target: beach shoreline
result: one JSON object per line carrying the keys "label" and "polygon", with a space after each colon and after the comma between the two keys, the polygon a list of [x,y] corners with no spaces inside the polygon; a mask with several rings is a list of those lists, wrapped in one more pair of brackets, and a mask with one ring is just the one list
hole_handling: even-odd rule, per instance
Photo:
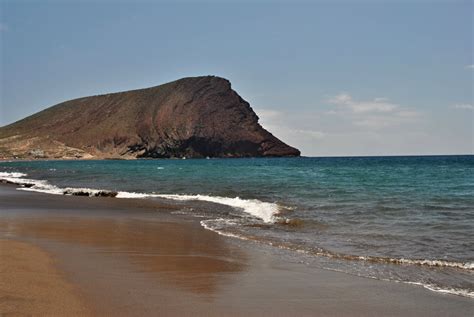
{"label": "beach shoreline", "polygon": [[[322,315],[355,316],[379,315],[392,316],[468,316],[474,309],[473,299],[435,293],[418,286],[368,279],[306,266],[280,257],[269,247],[218,235],[201,227],[198,219],[189,216],[172,214],[178,207],[144,199],[120,199],[49,195],[41,193],[18,191],[14,185],[0,184],[0,237],[2,241],[2,252],[14,250],[9,244],[26,243],[32,248],[25,248],[26,253],[44,252],[53,259],[59,275],[64,277],[66,285],[70,285],[80,293],[85,315],[149,316],[156,315],[226,315],[230,316],[255,315],[288,315],[307,316]],[[8,295],[16,290],[8,287],[4,295],[0,313],[7,313]],[[38,295],[32,292],[26,295],[17,294],[31,303]],[[14,265],[31,274],[32,269],[22,265]],[[13,265],[10,258],[6,257],[6,264]]]}

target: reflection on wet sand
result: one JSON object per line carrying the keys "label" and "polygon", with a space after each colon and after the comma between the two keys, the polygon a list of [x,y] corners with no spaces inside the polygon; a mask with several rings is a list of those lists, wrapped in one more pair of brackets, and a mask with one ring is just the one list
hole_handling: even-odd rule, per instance
{"label": "reflection on wet sand", "polygon": [[83,218],[56,217],[47,219],[41,218],[16,218],[0,219],[0,230],[5,234],[23,238],[38,240],[46,239],[65,243],[78,244],[98,249],[102,254],[117,256],[126,256],[131,263],[135,264],[138,272],[145,272],[185,290],[200,293],[213,293],[220,282],[226,279],[225,274],[240,272],[245,266],[246,256],[237,249],[232,249],[211,233],[204,232],[194,224],[185,225],[169,222],[147,222],[135,219]]}

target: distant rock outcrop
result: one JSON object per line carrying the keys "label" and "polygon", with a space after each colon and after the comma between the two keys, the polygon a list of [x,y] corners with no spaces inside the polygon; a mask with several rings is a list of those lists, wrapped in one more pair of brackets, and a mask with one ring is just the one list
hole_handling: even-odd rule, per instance
{"label": "distant rock outcrop", "polygon": [[76,158],[144,158],[219,157],[267,157],[300,156],[300,151],[285,144],[263,128],[258,122],[258,117],[248,103],[233,90],[228,80],[212,76],[185,78],[170,83],[150,88],[82,98],[61,103],[10,125],[0,128],[0,158],[57,158],[61,159]]}

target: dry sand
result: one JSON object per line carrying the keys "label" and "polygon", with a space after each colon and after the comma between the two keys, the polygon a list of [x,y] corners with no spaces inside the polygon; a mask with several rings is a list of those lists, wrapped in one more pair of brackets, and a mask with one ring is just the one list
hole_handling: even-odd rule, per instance
{"label": "dry sand", "polygon": [[[12,255],[17,253],[10,243],[22,249],[22,257],[2,256],[3,266],[21,268],[25,275],[44,279],[33,288],[22,288],[11,271],[2,271],[2,287],[0,291],[0,314],[10,312],[27,312],[40,315],[48,309],[62,309],[66,316],[76,312],[101,316],[366,316],[471,316],[474,311],[474,300],[462,297],[438,294],[416,286],[356,277],[341,273],[312,268],[280,256],[272,248],[220,236],[201,227],[196,219],[169,214],[178,207],[154,203],[146,200],[127,200],[108,198],[67,197],[17,191],[11,186],[0,186],[0,237],[23,242],[7,242],[1,247]],[[18,293],[25,301],[14,306],[6,306],[11,295],[18,288],[24,293]],[[36,266],[36,256],[43,257],[44,265]],[[36,276],[39,269],[52,273]],[[54,257],[54,263],[45,252]],[[53,296],[50,302],[44,296]]]}

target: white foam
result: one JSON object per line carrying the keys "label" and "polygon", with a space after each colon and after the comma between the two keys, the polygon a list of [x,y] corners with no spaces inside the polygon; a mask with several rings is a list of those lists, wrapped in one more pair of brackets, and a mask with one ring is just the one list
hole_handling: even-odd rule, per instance
{"label": "white foam", "polygon": [[105,190],[86,188],[73,188],[69,187],[65,188],[61,188],[50,184],[45,180],[27,179],[22,177],[27,175],[27,174],[15,172],[11,173],[0,172],[0,179],[25,187],[18,187],[17,190],[44,193],[58,195],[72,195],[76,193],[88,193],[89,196],[94,196],[102,192],[110,192]]}
{"label": "white foam", "polygon": [[204,201],[216,203],[230,206],[241,210],[253,216],[261,219],[267,223],[272,223],[276,221],[275,217],[279,212],[278,204],[274,203],[263,202],[255,199],[242,199],[238,197],[233,198],[216,196],[200,195],[178,195],[172,194],[170,195],[154,195],[155,197],[159,197],[168,199],[179,200],[191,200]]}
{"label": "white foam", "polygon": [[101,194],[105,194],[109,193],[110,194],[115,192],[108,190],[97,189],[87,188],[76,188],[66,187],[68,188],[61,189],[63,194],[66,195],[74,195],[78,193],[87,193],[89,197],[90,196],[98,196]]}
{"label": "white foam", "polygon": [[16,188],[19,190],[35,192],[58,195],[75,195],[79,193],[84,193],[91,197],[95,196],[99,196],[104,193],[112,193],[112,191],[106,190],[87,188],[72,188],[70,187],[62,188],[49,184],[44,181],[35,181],[36,183],[31,187],[24,187]]}
{"label": "white foam", "polygon": [[[231,206],[260,219],[267,223],[271,223],[275,222],[275,217],[279,212],[279,206],[275,203],[269,203],[254,199],[242,199],[238,197],[233,198],[216,196],[200,195],[155,194],[149,194],[133,192],[119,191],[116,198],[139,198],[156,197],[183,201],[190,200],[204,201]],[[20,190],[54,194],[71,194],[79,192],[85,192],[92,196],[100,192],[108,192],[104,190],[85,188],[60,188],[50,184],[46,181],[21,178],[28,175],[23,173],[15,172],[0,172],[0,179],[21,185],[30,185],[26,187],[17,188]]]}
{"label": "white foam", "polygon": [[18,190],[38,192],[52,194],[63,194],[62,190],[55,186],[50,184],[44,180],[40,180],[21,178],[28,175],[27,174],[16,172],[9,173],[5,172],[0,172],[0,180],[2,180],[22,186],[28,186],[26,187],[21,187],[17,188]]}
{"label": "white foam", "polygon": [[4,181],[20,185],[33,185],[43,183],[40,181],[31,179],[27,179],[12,177],[1,177],[0,179]]}
{"label": "white foam", "polygon": [[35,180],[31,180],[34,181],[34,185],[31,187],[21,187],[16,189],[19,190],[35,192],[44,193],[58,195],[62,195],[64,194],[64,190],[56,186],[49,184],[45,181]]}
{"label": "white foam", "polygon": [[269,203],[254,199],[242,199],[238,197],[233,198],[216,196],[200,195],[159,194],[149,194],[123,191],[119,191],[116,197],[119,198],[144,198],[153,197],[169,199],[181,201],[203,201],[226,205],[242,210],[242,211],[260,219],[267,223],[271,223],[275,222],[275,217],[279,212],[279,206],[275,203]]}
{"label": "white foam", "polygon": [[18,178],[22,177],[27,176],[27,174],[18,172],[0,172],[0,177],[1,179],[8,178]]}
{"label": "white foam", "polygon": [[442,260],[424,260],[408,259],[402,258],[400,259],[391,259],[391,262],[406,264],[411,264],[427,266],[442,267],[449,267],[462,269],[469,270],[474,270],[474,262],[467,262],[465,263],[461,262],[457,262]]}
{"label": "white foam", "polygon": [[431,284],[426,284],[421,282],[403,281],[387,279],[380,279],[383,280],[392,281],[402,283],[413,285],[421,286],[431,291],[446,294],[456,295],[465,297],[474,298],[474,292],[469,290],[456,288],[442,288],[438,286]]}
{"label": "white foam", "polygon": [[[206,229],[223,236],[241,239],[242,240],[250,240],[250,239],[242,235],[240,235],[228,232],[224,232],[216,228],[215,224],[217,223],[215,222],[220,222],[229,224],[230,222],[228,219],[220,218],[216,219],[214,219],[204,220],[200,221],[201,226]],[[210,224],[214,224],[214,226],[212,225]]]}
{"label": "white foam", "polygon": [[445,294],[449,294],[467,297],[472,298],[474,298],[474,292],[467,290],[463,289],[449,288],[442,288],[428,284],[422,284],[423,287],[429,290],[436,292]]}
{"label": "white foam", "polygon": [[117,195],[116,194],[116,198],[143,198],[152,197],[156,195],[133,192],[119,191]]}

